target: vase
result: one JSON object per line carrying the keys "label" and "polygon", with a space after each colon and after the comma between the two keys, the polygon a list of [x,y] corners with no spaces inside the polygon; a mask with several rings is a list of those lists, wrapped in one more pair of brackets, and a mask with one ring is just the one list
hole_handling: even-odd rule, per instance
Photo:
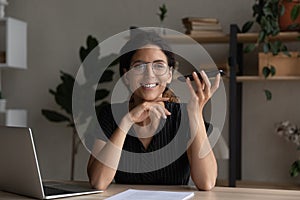
{"label": "vase", "polygon": [[[294,30],[292,31],[300,30],[300,13],[298,16],[296,20],[294,21],[292,21],[291,16],[291,14],[293,7],[297,5],[300,6],[300,0],[293,0],[289,1],[287,0],[283,0],[282,3],[285,9],[285,11],[283,15],[279,17],[279,26],[281,31],[289,31]],[[294,27],[295,25],[296,27],[296,28]]]}

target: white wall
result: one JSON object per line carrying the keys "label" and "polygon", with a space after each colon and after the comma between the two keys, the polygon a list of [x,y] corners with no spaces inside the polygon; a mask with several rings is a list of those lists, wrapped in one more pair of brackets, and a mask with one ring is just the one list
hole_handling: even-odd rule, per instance
{"label": "white wall", "polygon": [[[28,25],[28,67],[27,71],[19,70],[3,71],[3,88],[5,96],[8,97],[8,108],[26,108],[29,113],[28,125],[33,129],[43,176],[52,179],[69,179],[69,172],[72,131],[63,125],[49,122],[41,114],[41,108],[58,109],[52,96],[48,93],[48,88],[55,88],[59,81],[59,70],[75,74],[80,64],[78,53],[79,47],[85,44],[86,36],[91,34],[101,41],[116,33],[127,30],[130,25],[145,26],[159,26],[159,20],[156,14],[160,5],[166,3],[169,11],[165,23],[165,27],[184,32],[180,18],[188,16],[214,17],[219,19],[225,32],[229,33],[229,24],[234,23],[241,25],[251,17],[251,8],[252,0],[228,0],[224,1],[210,0],[168,0],[164,1],[154,0],[55,0],[10,0],[6,11],[7,15],[26,21]],[[273,134],[273,123],[288,119],[300,124],[299,109],[299,82],[279,82],[273,83],[267,82],[274,92],[274,100],[270,103],[265,102],[261,91],[262,83],[245,84],[244,97],[245,101],[243,119],[243,178],[251,180],[294,181],[289,178],[288,171],[289,165],[292,160],[297,158],[296,149]],[[206,45],[205,46],[216,62],[224,62],[228,54],[228,45]],[[77,159],[75,179],[86,179],[86,163],[88,156],[87,152],[82,148]],[[225,178],[227,174],[227,162],[220,161],[220,177]]]}

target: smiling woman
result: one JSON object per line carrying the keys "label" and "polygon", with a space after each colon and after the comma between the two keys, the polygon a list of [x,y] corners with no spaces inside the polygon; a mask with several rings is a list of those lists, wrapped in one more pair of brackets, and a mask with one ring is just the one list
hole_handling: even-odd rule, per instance
{"label": "smiling woman", "polygon": [[189,79],[185,81],[190,94],[190,99],[188,103],[171,102],[170,97],[177,97],[167,88],[172,80],[173,71],[172,70],[175,63],[174,55],[166,42],[154,32],[143,32],[129,40],[121,50],[120,65],[120,76],[130,92],[130,96],[127,102],[109,105],[104,107],[99,114],[98,119],[103,132],[98,135],[93,147],[88,165],[88,173],[90,182],[93,187],[105,190],[114,179],[116,183],[135,184],[151,184],[186,185],[191,177],[198,189],[209,190],[214,187],[217,174],[217,166],[215,158],[208,141],[207,135],[208,123],[204,122],[202,112],[204,106],[218,88],[221,75],[216,76],[215,83],[211,84],[206,74],[202,70],[201,75],[204,81],[200,81],[197,74],[193,73],[196,89],[194,90]]}

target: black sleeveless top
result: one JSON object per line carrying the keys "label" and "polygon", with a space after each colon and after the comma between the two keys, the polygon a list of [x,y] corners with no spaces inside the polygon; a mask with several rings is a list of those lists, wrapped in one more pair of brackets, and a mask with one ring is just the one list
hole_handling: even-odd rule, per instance
{"label": "black sleeveless top", "polygon": [[[185,104],[166,102],[164,107],[172,113],[166,120],[162,119],[160,124],[147,149],[145,149],[141,141],[137,138],[133,128],[130,129],[126,137],[118,168],[115,177],[115,182],[125,184],[142,184],[165,185],[184,185],[188,184],[190,175],[190,168],[186,150],[190,139],[190,135],[189,122]],[[102,131],[106,135],[98,135],[97,138],[105,141],[110,138],[122,118],[128,111],[128,103],[122,103],[105,106],[98,115],[98,118]],[[204,125],[208,128],[208,124]]]}

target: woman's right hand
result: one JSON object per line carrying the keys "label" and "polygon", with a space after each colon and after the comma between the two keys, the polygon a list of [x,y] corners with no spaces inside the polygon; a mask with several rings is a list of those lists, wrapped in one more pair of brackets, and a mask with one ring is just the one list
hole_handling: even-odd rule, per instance
{"label": "woman's right hand", "polygon": [[170,99],[168,98],[164,98],[160,97],[153,101],[146,101],[138,105],[132,109],[129,113],[130,118],[133,123],[138,123],[142,122],[148,118],[152,118],[152,116],[156,117],[158,119],[162,118],[166,119],[168,115],[172,115],[171,114],[164,106],[163,100],[164,101],[166,101]]}

